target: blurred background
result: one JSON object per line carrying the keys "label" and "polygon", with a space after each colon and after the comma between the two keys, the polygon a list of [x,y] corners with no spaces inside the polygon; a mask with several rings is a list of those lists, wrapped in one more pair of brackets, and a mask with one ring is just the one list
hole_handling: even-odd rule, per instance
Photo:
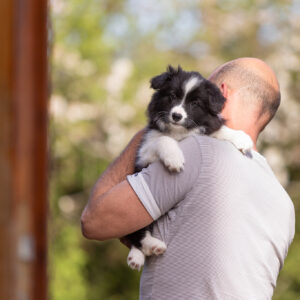
{"label": "blurred background", "polygon": [[[80,215],[93,184],[106,167],[120,152],[134,134],[146,124],[145,110],[152,93],[149,87],[149,79],[165,70],[167,64],[179,65],[188,70],[197,70],[206,77],[219,65],[234,58],[248,56],[262,58],[276,71],[281,87],[282,103],[276,117],[261,136],[258,148],[266,157],[279,179],[293,199],[298,219],[300,215],[300,45],[300,2],[283,0],[184,0],[151,0],[50,0],[50,29],[52,92],[50,103],[50,123],[49,127],[51,155],[49,243],[49,259],[50,299],[56,300],[81,299],[97,300],[101,299],[114,300],[138,299],[139,273],[128,268],[126,264],[127,249],[117,241],[97,242],[85,240],[80,233]],[[297,222],[296,235],[278,282],[273,300],[300,300],[300,228]]]}

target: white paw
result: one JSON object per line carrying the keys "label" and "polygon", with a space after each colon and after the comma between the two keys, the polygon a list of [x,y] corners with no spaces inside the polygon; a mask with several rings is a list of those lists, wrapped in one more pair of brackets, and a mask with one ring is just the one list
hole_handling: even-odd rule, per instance
{"label": "white paw", "polygon": [[248,135],[244,132],[240,130],[236,130],[235,133],[229,140],[234,146],[245,154],[253,148],[253,142],[249,135]]}
{"label": "white paw", "polygon": [[159,255],[163,254],[166,250],[167,248],[166,244],[162,241],[158,239],[151,236],[150,232],[148,232],[147,231],[146,236],[141,242],[142,246],[142,250],[145,255],[149,256],[155,254],[155,255]]}
{"label": "white paw", "polygon": [[142,251],[133,246],[130,251],[127,258],[127,263],[130,268],[134,270],[139,270],[140,272],[141,267],[143,267],[145,260],[145,256]]}
{"label": "white paw", "polygon": [[169,171],[174,172],[179,172],[183,170],[184,168],[184,157],[182,152],[178,147],[178,149],[170,151],[167,156],[163,158],[163,162],[166,167],[167,167]]}

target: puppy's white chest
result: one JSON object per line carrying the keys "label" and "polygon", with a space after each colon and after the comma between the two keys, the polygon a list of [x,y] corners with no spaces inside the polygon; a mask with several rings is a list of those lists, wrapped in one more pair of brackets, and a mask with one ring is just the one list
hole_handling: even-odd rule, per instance
{"label": "puppy's white chest", "polygon": [[[137,164],[144,167],[155,161],[160,160],[170,171],[174,172],[179,172],[183,169],[184,165],[184,157],[182,152],[176,139],[170,136],[165,135],[158,131],[154,130],[150,130],[145,137],[144,142],[139,150],[138,155]],[[182,139],[182,135],[177,134],[175,138]]]}

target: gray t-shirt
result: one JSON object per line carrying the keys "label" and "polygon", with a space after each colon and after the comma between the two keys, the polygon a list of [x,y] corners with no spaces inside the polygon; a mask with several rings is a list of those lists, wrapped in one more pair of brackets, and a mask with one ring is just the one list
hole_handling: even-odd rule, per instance
{"label": "gray t-shirt", "polygon": [[243,155],[231,143],[206,136],[188,137],[180,143],[185,159],[185,170],[177,174],[171,173],[159,162],[155,162],[140,172],[127,177],[129,183],[153,219],[157,220],[154,224],[153,235],[167,243],[167,251],[161,256],[148,257],[142,273],[140,288],[140,300],[204,299],[213,300],[239,299],[250,300],[271,299],[279,272],[282,267],[290,244],[294,236],[295,219],[294,208],[291,200],[276,178],[263,156],[252,150],[252,157]]}

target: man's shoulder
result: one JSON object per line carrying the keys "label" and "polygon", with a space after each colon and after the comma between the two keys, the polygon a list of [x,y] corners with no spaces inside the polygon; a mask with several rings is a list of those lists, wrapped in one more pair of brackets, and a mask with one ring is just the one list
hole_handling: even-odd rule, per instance
{"label": "man's shoulder", "polygon": [[184,144],[197,145],[195,144],[206,145],[206,144],[213,145],[216,141],[217,143],[221,140],[217,140],[216,138],[206,135],[202,135],[198,134],[200,135],[193,135],[189,136],[180,142],[182,144]]}
{"label": "man's shoulder", "polygon": [[193,149],[193,151],[202,152],[207,152],[213,154],[219,154],[226,155],[229,153],[227,152],[239,153],[239,151],[228,141],[218,139],[210,136],[204,135],[192,135],[194,136],[190,136],[185,139],[180,143],[181,147]]}

